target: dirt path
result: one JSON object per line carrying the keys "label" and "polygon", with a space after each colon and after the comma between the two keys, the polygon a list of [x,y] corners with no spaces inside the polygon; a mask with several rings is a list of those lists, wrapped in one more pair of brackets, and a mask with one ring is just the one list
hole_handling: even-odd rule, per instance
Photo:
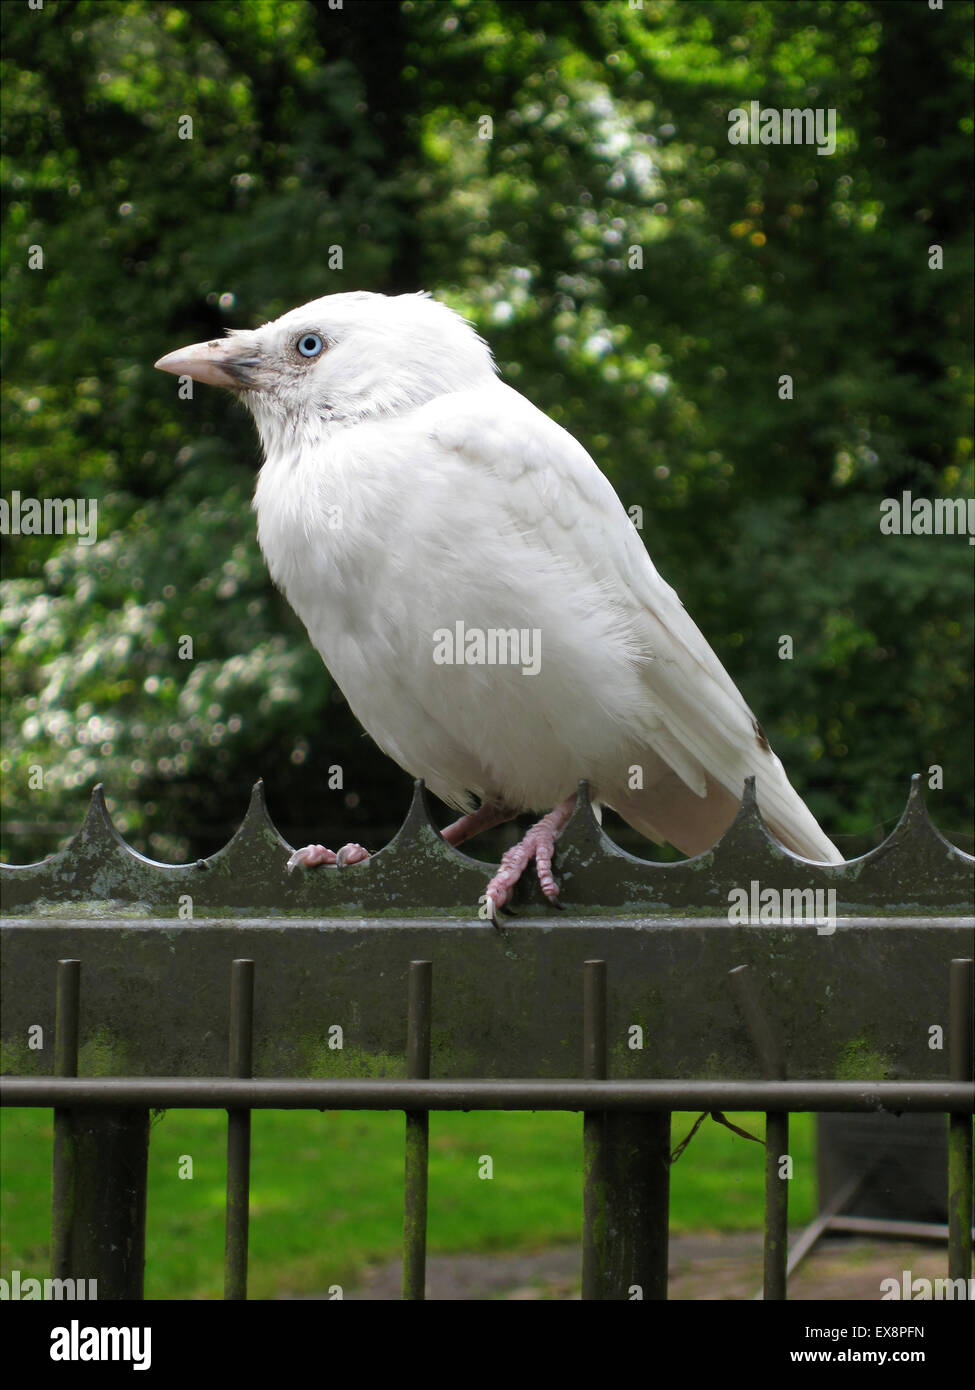
{"label": "dirt path", "polygon": [[[534,1254],[483,1256],[431,1256],[427,1262],[427,1298],[433,1300],[563,1300],[580,1298],[579,1251],[577,1247],[556,1247]],[[882,1280],[909,1270],[914,1278],[945,1278],[947,1270],[947,1252],[937,1245],[834,1237],[820,1242],[789,1282],[791,1300],[880,1300]],[[751,1234],[674,1236],[670,1244],[670,1300],[750,1300],[762,1284],[762,1235]],[[345,1292],[349,1299],[399,1300],[401,1268],[398,1262],[374,1268],[359,1288]]]}

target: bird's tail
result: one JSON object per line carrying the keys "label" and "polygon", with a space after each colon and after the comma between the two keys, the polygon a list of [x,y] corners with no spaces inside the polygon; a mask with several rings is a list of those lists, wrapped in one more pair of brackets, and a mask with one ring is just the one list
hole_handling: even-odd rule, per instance
{"label": "bird's tail", "polygon": [[845,862],[843,856],[823,831],[805,804],[790,785],[791,799],[783,812],[776,806],[763,806],[762,794],[758,793],[759,808],[770,830],[785,846],[796,854],[816,862],[839,864]]}
{"label": "bird's tail", "polygon": [[[706,796],[700,797],[672,772],[650,788],[624,797],[600,797],[641,833],[659,844],[669,842],[686,855],[694,856],[712,849],[734,820],[740,807],[744,781],[737,796],[710,775],[705,775]],[[790,783],[778,758],[756,773],[756,792],[759,809],[770,832],[792,853],[818,863],[840,864],[845,861]]]}

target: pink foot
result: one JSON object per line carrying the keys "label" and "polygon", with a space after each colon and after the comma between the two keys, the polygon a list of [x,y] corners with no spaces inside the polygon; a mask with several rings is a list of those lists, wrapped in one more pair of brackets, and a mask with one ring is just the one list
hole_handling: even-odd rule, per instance
{"label": "pink foot", "polygon": [[547,898],[554,902],[558,897],[559,889],[552,872],[552,859],[556,839],[571,817],[576,800],[575,792],[529,830],[520,842],[503,855],[500,868],[487,887],[485,898],[488,918],[497,924],[497,911],[504,906],[528,864],[534,859],[541,889]]}
{"label": "pink foot", "polygon": [[441,835],[449,843],[455,847],[481,832],[511,820],[518,814],[518,809],[490,802],[484,804],[476,811],[464,816],[442,830]]}
{"label": "pink foot", "polygon": [[340,868],[368,860],[371,856],[360,844],[350,843],[342,847],[337,853],[319,844],[309,845],[294,851],[287,862],[287,869],[289,873],[299,866],[309,868],[324,865],[334,865]]}

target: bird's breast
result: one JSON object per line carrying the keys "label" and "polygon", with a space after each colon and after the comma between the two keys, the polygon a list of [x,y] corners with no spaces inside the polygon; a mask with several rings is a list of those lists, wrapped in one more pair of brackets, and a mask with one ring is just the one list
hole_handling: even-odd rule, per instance
{"label": "bird's breast", "polygon": [[[540,805],[571,790],[582,766],[588,772],[618,761],[622,728],[640,696],[621,619],[593,579],[563,555],[555,555],[506,509],[505,487],[451,451],[425,454],[422,435],[403,453],[392,433],[389,448],[346,447],[263,468],[255,497],[259,538],[275,582],[282,588],[359,720],[384,750],[450,800],[467,789],[505,793],[514,804]],[[619,720],[596,717],[611,702]]]}

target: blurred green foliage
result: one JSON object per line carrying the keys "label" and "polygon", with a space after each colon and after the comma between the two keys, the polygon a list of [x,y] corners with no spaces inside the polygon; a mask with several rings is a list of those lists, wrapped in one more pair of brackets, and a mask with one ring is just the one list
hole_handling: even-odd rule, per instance
{"label": "blurred green foliage", "polygon": [[[51,0],[3,5],[4,496],[97,498],[98,542],[88,548],[66,536],[4,536],[2,625],[5,858],[23,863],[56,849],[79,823],[88,789],[103,780],[121,829],[141,850],[163,859],[209,853],[229,837],[257,775],[268,782],[271,810],[289,839],[382,843],[406,809],[408,780],[364,738],[294,616],[266,578],[249,504],[260,456],[249,418],[222,393],[202,390],[187,404],[151,363],[176,346],[263,321],[326,292],[430,290],[470,316],[493,345],[506,379],[580,438],[642,521],[646,546],[743,690],[810,806],[847,852],[864,849],[898,818],[912,771],[944,767],[944,788],[927,794],[937,823],[960,837],[971,814],[972,551],[965,537],[881,535],[883,497],[971,495],[971,6],[795,0],[790,3],[412,3],[245,0],[240,4]],[[837,149],[729,144],[728,111],[750,103],[837,109]],[[779,400],[780,375],[794,377],[794,400]],[[326,785],[332,764],[346,769],[341,791]],[[943,247],[943,269],[929,269],[929,246]],[[780,660],[780,636],[792,636],[793,658]]]}

